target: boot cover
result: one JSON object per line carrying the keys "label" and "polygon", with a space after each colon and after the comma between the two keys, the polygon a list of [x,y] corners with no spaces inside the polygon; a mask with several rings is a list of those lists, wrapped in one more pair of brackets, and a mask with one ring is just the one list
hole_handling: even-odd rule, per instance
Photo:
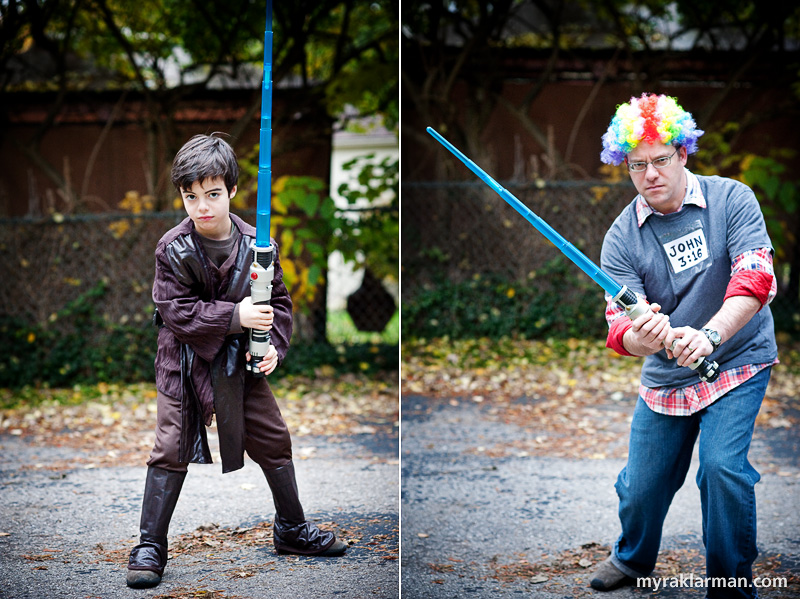
{"label": "boot cover", "polygon": [[[305,555],[341,555],[347,547],[342,543],[337,543],[335,535],[328,531],[322,531],[314,524],[306,521],[299,499],[293,463],[289,461],[287,465],[273,469],[263,469],[273,495],[276,512],[273,525],[273,542],[278,553],[289,553]],[[337,549],[336,553],[328,552],[334,545]]]}
{"label": "boot cover", "polygon": [[[175,472],[149,466],[146,480],[140,524],[140,543],[133,548],[129,557],[127,583],[134,588],[145,588],[159,583],[167,562],[168,550],[167,536],[169,524],[187,472]],[[151,572],[156,576],[144,573]]]}

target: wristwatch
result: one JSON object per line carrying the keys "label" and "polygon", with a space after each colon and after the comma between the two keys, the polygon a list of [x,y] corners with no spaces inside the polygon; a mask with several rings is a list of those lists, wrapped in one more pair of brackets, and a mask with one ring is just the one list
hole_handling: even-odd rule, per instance
{"label": "wristwatch", "polygon": [[721,339],[720,335],[716,330],[708,328],[704,328],[700,330],[707,338],[712,345],[715,352],[721,343]]}

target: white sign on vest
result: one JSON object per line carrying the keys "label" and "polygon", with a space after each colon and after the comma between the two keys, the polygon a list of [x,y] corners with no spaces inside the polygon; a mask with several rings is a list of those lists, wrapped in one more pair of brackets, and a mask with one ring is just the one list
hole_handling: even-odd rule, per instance
{"label": "white sign on vest", "polygon": [[674,273],[679,273],[700,263],[706,260],[710,257],[710,253],[708,249],[703,229],[699,228],[687,234],[668,242],[663,245],[666,254],[669,260]]}

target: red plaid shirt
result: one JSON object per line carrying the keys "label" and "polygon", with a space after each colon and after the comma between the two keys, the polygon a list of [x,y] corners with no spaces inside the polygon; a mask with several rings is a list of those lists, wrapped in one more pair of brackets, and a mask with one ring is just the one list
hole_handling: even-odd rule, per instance
{"label": "red plaid shirt", "polygon": [[[734,388],[743,383],[765,368],[778,362],[777,358],[773,363],[767,363],[747,365],[723,371],[713,383],[701,381],[694,385],[678,389],[667,387],[650,388],[640,384],[639,394],[650,408],[657,413],[673,416],[689,416],[707,407]],[[774,275],[772,253],[768,247],[744,252],[735,258],[732,264],[731,275],[756,271],[764,272],[772,276],[772,282],[766,298],[762,300],[763,305],[769,304],[776,295],[777,285]],[[690,178],[684,204],[695,204],[705,209],[706,203],[699,186],[693,185]],[[626,317],[624,311],[607,295],[606,319],[610,327],[619,318]],[[648,216],[655,212],[640,195],[637,199],[637,214],[640,228]]]}

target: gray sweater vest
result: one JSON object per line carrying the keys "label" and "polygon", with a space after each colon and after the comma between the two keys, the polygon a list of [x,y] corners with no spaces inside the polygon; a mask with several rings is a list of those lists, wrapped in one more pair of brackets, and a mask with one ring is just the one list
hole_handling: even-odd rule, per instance
{"label": "gray sweater vest", "polygon": [[[679,212],[667,215],[650,215],[640,229],[637,223],[635,200],[622,211],[605,236],[601,257],[602,268],[618,282],[662,306],[662,313],[669,315],[672,327],[688,326],[701,329],[721,307],[730,278],[733,259],[745,251],[772,246],[757,199],[751,189],[742,183],[727,178],[697,176],[707,204],[705,209],[689,204]],[[711,356],[725,370],[744,365],[771,362],[777,357],[773,318],[767,305]],[[645,386],[681,388],[699,382],[695,372],[679,366],[662,351],[646,358],[642,370],[642,382]]]}

